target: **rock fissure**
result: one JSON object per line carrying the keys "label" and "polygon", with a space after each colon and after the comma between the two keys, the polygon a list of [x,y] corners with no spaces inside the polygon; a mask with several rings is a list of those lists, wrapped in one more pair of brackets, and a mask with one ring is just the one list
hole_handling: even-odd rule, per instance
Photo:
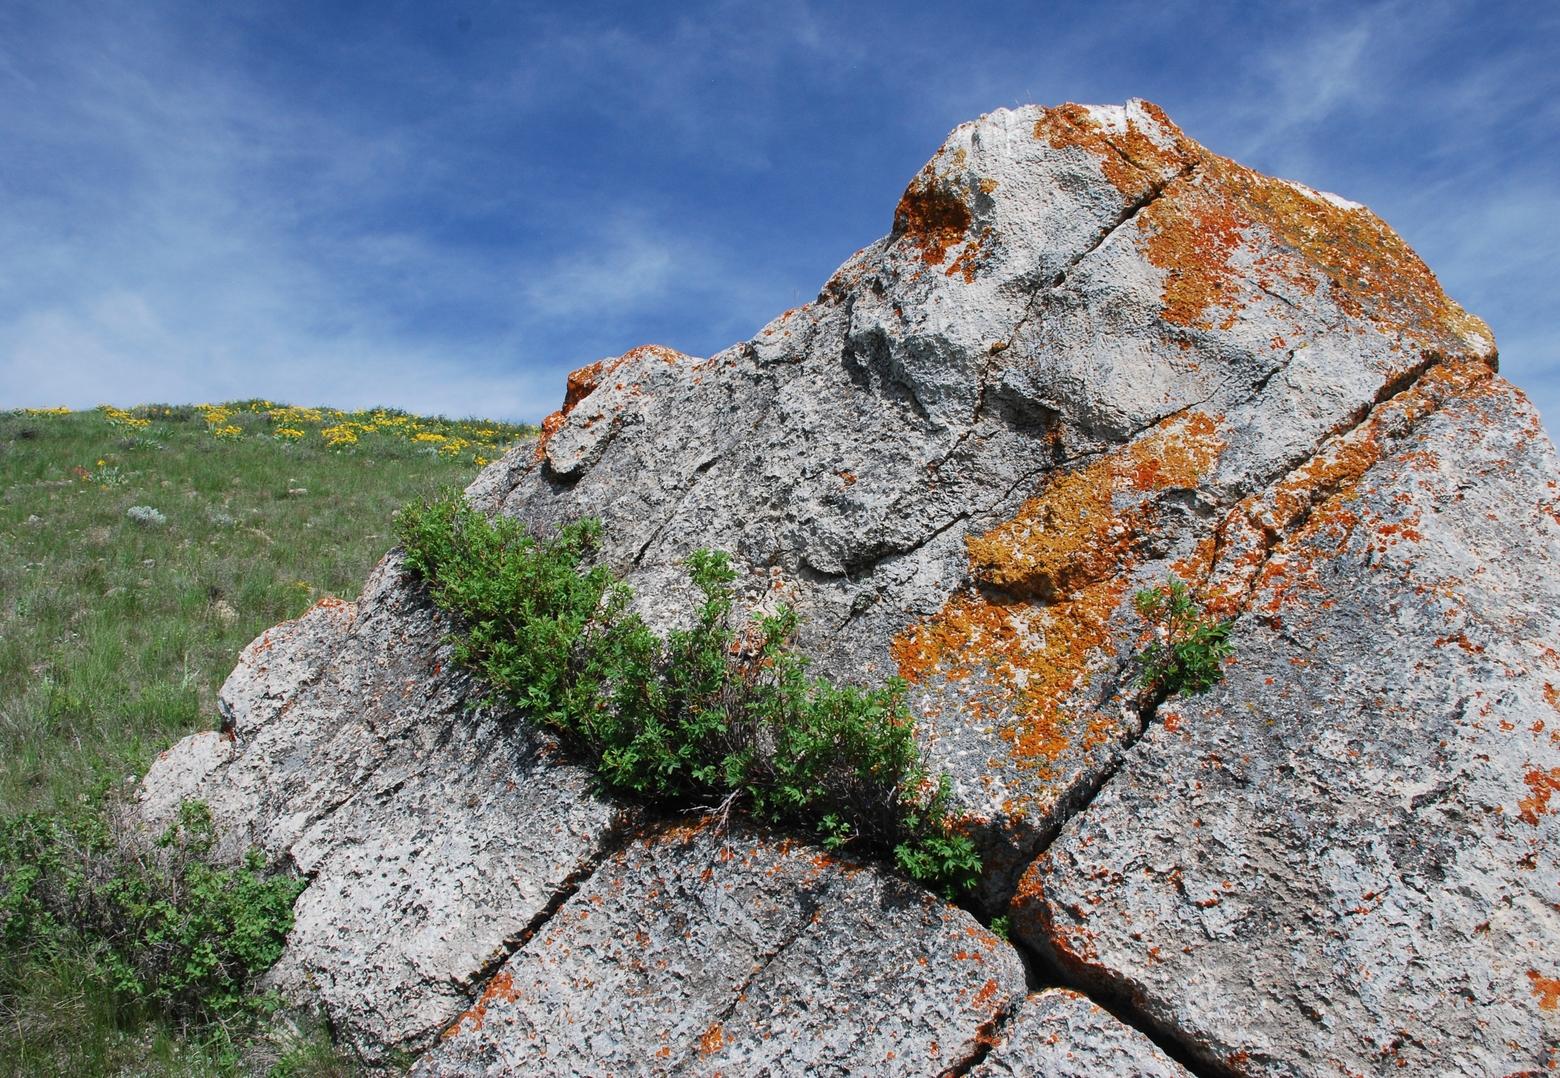
{"label": "rock fissure", "polygon": [[906,546],[890,548],[872,552],[860,560],[846,562],[841,573],[824,575],[838,575],[850,580],[858,579],[872,572],[882,564],[914,554],[940,538],[950,530],[969,519],[971,513],[963,511],[944,523],[936,526],[933,530]]}
{"label": "rock fissure", "polygon": [[729,1002],[717,1015],[710,1028],[722,1029],[747,999],[750,991],[775,963],[779,961],[809,933],[813,926],[812,917],[832,887],[832,879],[818,890],[808,892],[804,905],[810,912],[795,924],[778,945],[760,954],[746,978],[730,992]]}
{"label": "rock fissure", "polygon": [[[468,994],[468,1005],[475,1003],[506,964],[557,916],[559,912],[602,867],[606,862],[637,840],[648,836],[653,829],[650,824],[611,826],[601,835],[597,849],[581,864],[566,876],[551,893],[546,902],[519,931],[506,938],[470,977],[453,982],[453,988]],[[440,1036],[446,1038],[456,1033],[469,1012],[464,1010],[451,1018],[441,1031]]]}
{"label": "rock fissure", "polygon": [[[1347,451],[1349,441],[1380,416],[1383,410],[1417,389],[1426,376],[1443,364],[1441,358],[1430,356],[1384,384],[1369,405],[1320,442],[1307,458],[1253,494],[1240,499],[1214,528],[1211,555],[1201,585],[1219,573],[1224,556],[1232,542],[1230,531],[1244,523],[1255,525],[1259,537],[1255,558],[1247,552],[1248,564],[1241,568],[1240,589],[1223,598],[1220,608],[1233,612],[1244,611],[1250,595],[1260,584],[1269,565],[1295,537],[1303,534],[1316,511],[1352,484],[1369,464],[1385,453],[1386,446],[1374,445],[1366,458],[1348,467],[1326,469],[1328,455]],[[1267,521],[1252,518],[1240,507],[1262,508],[1276,500],[1287,484],[1304,494],[1296,511],[1276,526]],[[1403,429],[1381,432],[1381,437],[1392,443],[1404,442],[1423,420],[1440,408],[1442,402],[1433,398],[1425,400],[1423,408],[1405,415]]]}
{"label": "rock fissure", "polygon": [[1063,267],[1048,280],[1037,284],[1030,294],[1020,318],[1005,339],[1011,342],[1031,317],[1036,303],[1043,294],[1059,292],[1074,269],[1162,197],[1171,186],[1182,179],[1191,177],[1198,170],[1199,162],[1194,161],[1187,164],[1166,179],[1151,183],[1142,195],[1128,203],[1116,220],[1099,232],[1094,239],[1065,263]]}
{"label": "rock fissure", "polygon": [[1069,975],[1067,971],[1037,952],[1016,942],[1015,949],[1038,983],[1044,986],[1063,988],[1078,993],[1108,1013],[1117,1021],[1145,1037],[1161,1052],[1195,1078],[1241,1078],[1241,1071],[1199,1054],[1189,1046],[1182,1031],[1156,1021],[1132,1000],[1112,986]]}
{"label": "rock fissure", "polygon": [[[939,1073],[938,1078],[963,1078],[987,1060],[1000,1041],[1004,1032],[1014,1017],[1019,1001],[1009,1001],[990,1019],[977,1029],[973,1050],[952,1066]],[[1020,960],[1024,961],[1022,953],[1018,951]]]}
{"label": "rock fissure", "polygon": [[[1057,803],[1054,826],[1040,836],[1027,857],[1041,857],[1068,822],[1084,814],[1124,764],[1130,751],[1158,719],[1158,710],[1167,698],[1163,690],[1147,696],[1140,694],[1123,705],[1136,715],[1136,728],[1122,744],[1112,763]],[[1246,602],[1268,562],[1292,538],[1302,533],[1313,512],[1353,479],[1330,476],[1324,484],[1311,489],[1309,503],[1281,529],[1264,529],[1262,557],[1246,577],[1246,588],[1224,608],[1233,614],[1246,612]],[[1314,465],[1331,447],[1349,438],[1373,418],[1379,409],[1412,390],[1439,362],[1438,358],[1430,357],[1386,383],[1366,411],[1351,418],[1347,426],[1324,439],[1307,459],[1257,495],[1270,493],[1274,487]],[[1238,506],[1213,528],[1213,544],[1208,570],[1192,583],[1205,586],[1217,570],[1225,548],[1227,528],[1233,523]],[[1124,678],[1136,658],[1129,656],[1117,662],[1113,677],[1101,687],[1105,699],[1117,697]],[[1197,405],[1190,405],[1144,428],[1158,427]],[[1410,418],[1410,427],[1424,418],[1423,414]],[[1407,437],[1407,430],[1398,434],[1398,438]],[[1244,505],[1253,495],[1239,500]]]}

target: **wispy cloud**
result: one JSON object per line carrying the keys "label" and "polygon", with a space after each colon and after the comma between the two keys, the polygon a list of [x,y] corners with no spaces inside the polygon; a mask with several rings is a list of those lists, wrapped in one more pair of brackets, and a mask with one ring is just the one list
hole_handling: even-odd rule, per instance
{"label": "wispy cloud", "polygon": [[326,4],[291,11],[158,0],[136,5],[66,6],[16,0],[0,15],[0,395],[0,406],[246,395],[536,417],[553,407],[566,368],[649,340],[704,353],[751,333],[779,310],[810,298],[839,261],[886,230],[897,194],[950,127],[994,107],[1039,101],[1153,98],[1214,150],[1368,203],[1420,248],[1452,293],[1495,325],[1507,371],[1550,413],[1560,413],[1555,302],[1546,284],[1560,247],[1560,189],[1552,146],[1560,127],[1560,79],[1552,62],[1560,15],[1528,9],[1518,18],[1443,2],[1212,7],[1183,0],[1141,0],[1060,11],[1053,5],[1000,5],[978,19],[950,19],[941,4],[826,6],[799,0],[753,5],[693,0],[676,11],[583,3],[570,10],[474,6],[465,24],[439,7],[399,8],[394,18]]}

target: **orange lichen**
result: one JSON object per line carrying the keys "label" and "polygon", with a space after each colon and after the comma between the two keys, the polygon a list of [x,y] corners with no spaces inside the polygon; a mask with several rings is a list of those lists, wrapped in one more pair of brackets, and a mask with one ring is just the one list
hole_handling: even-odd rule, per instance
{"label": "orange lichen", "polygon": [[725,1047],[726,1043],[726,1037],[723,1027],[718,1023],[711,1026],[699,1039],[699,1051],[705,1055],[711,1055]]}
{"label": "orange lichen", "polygon": [[[1203,150],[1195,179],[1175,185],[1137,217],[1148,259],[1166,271],[1163,293],[1163,318],[1176,324],[1211,328],[1214,312],[1221,312],[1219,324],[1226,328],[1240,312],[1242,290],[1265,279],[1281,279],[1302,290],[1313,291],[1320,277],[1328,282],[1330,300],[1348,315],[1368,319],[1386,331],[1401,333],[1419,346],[1467,353],[1473,335],[1494,342],[1487,325],[1447,297],[1429,268],[1386,224],[1367,209],[1335,201],[1288,182],[1265,175]],[[1253,230],[1265,232],[1272,246],[1252,264],[1237,264],[1236,251],[1244,246],[1259,251]]]}
{"label": "orange lichen", "polygon": [[443,1038],[448,1039],[466,1032],[474,1032],[482,1029],[489,1006],[496,1001],[511,1003],[518,999],[518,993],[514,987],[512,974],[506,970],[501,970],[489,982],[477,1003],[458,1017],[442,1034]]}
{"label": "orange lichen", "polygon": [[952,261],[944,272],[947,277],[961,276],[966,283],[973,283],[981,264],[980,258],[984,252],[985,246],[992,236],[992,230],[984,227],[977,236],[969,240],[956,258]]}
{"label": "orange lichen", "polygon": [[538,461],[544,457],[547,443],[565,423],[567,417],[577,404],[597,388],[602,378],[622,362],[620,357],[616,360],[599,360],[573,371],[567,376],[565,399],[560,409],[550,414],[543,419],[534,452]]}
{"label": "orange lichen", "polygon": [[1107,734],[1109,718],[1068,704],[1088,681],[1091,661],[1107,642],[1110,620],[1125,596],[1140,546],[1156,527],[1152,494],[1172,488],[1195,489],[1222,449],[1214,417],[1196,414],[1182,417],[1086,467],[1055,478],[1010,521],[966,542],[974,587],[951,596],[937,616],[908,628],[891,643],[890,652],[903,678],[916,683],[934,676],[953,682],[974,679],[976,690],[966,705],[975,715],[1011,711],[1017,719],[1000,730],[1014,760],[1043,774],[1080,737],[1097,745]]}
{"label": "orange lichen", "polygon": [[1130,202],[1144,197],[1154,187],[1198,159],[1203,151],[1197,145],[1185,137],[1157,106],[1143,101],[1141,108],[1161,129],[1160,136],[1168,146],[1149,136],[1129,112],[1125,119],[1124,130],[1114,131],[1099,122],[1086,106],[1070,103],[1044,110],[1034,126],[1033,135],[1056,149],[1079,147],[1098,157],[1104,177]]}
{"label": "orange lichen", "polygon": [[[1100,122],[1089,108],[1071,103],[1042,111],[1032,133],[1056,149],[1081,148],[1097,157],[1103,176],[1129,203],[1147,198],[1156,187],[1195,167],[1197,174],[1169,187],[1137,216],[1148,259],[1167,272],[1163,288],[1163,316],[1178,325],[1227,328],[1239,313],[1243,288],[1277,278],[1309,292],[1324,278],[1333,302],[1346,313],[1403,334],[1422,346],[1466,353],[1471,335],[1494,342],[1487,326],[1447,297],[1426,264],[1382,221],[1368,210],[1259,173],[1210,152],[1185,136],[1158,107],[1143,101],[1136,106],[1158,130],[1150,131],[1128,109],[1120,130]],[[1251,264],[1237,265],[1236,251],[1243,246],[1257,250],[1254,230],[1264,231],[1272,248]]]}
{"label": "orange lichen", "polygon": [[1554,1011],[1560,1008],[1560,978],[1546,977],[1531,969],[1525,972],[1529,980],[1531,993],[1538,999],[1540,1008],[1547,1011]]}
{"label": "orange lichen", "polygon": [[567,376],[565,398],[560,408],[543,419],[534,450],[537,460],[544,458],[548,441],[562,428],[568,416],[577,405],[602,385],[620,368],[628,363],[651,358],[656,358],[668,363],[676,363],[688,357],[674,349],[658,345],[642,345],[614,358],[599,360],[573,371]]}
{"label": "orange lichen", "polygon": [[[1267,491],[1252,495],[1238,503],[1218,526],[1216,548],[1222,551],[1220,564],[1213,568],[1207,598],[1210,611],[1225,617],[1237,613],[1253,590],[1266,589],[1265,615],[1276,616],[1296,587],[1319,588],[1314,571],[1318,562],[1334,554],[1361,523],[1360,485],[1368,471],[1394,449],[1403,432],[1453,399],[1470,399],[1487,390],[1494,374],[1483,360],[1459,360],[1432,365],[1413,386],[1380,407],[1367,420],[1308,460]],[[1370,513],[1364,521],[1390,541],[1418,538],[1416,514],[1394,521]]]}
{"label": "orange lichen", "polygon": [[1530,769],[1523,778],[1530,791],[1530,795],[1519,800],[1519,819],[1532,826],[1538,826],[1541,817],[1550,812],[1549,803],[1551,796],[1560,790],[1560,768],[1554,768],[1547,771],[1540,769]]}
{"label": "orange lichen", "polygon": [[933,266],[943,264],[950,248],[964,241],[972,223],[972,216],[967,205],[938,175],[929,163],[906,190],[895,211],[893,234],[905,238],[917,246],[926,265]]}
{"label": "orange lichen", "polygon": [[1134,443],[1088,467],[1059,477],[1038,497],[1026,501],[1013,520],[967,542],[972,573],[983,582],[1015,595],[1051,600],[1076,591],[1081,584],[1100,581],[1120,566],[1140,537],[1134,533],[1135,514],[1116,512],[1112,502],[1118,492],[1145,493],[1170,489],[1195,489],[1200,476],[1213,464],[1222,448],[1213,418],[1200,413]]}

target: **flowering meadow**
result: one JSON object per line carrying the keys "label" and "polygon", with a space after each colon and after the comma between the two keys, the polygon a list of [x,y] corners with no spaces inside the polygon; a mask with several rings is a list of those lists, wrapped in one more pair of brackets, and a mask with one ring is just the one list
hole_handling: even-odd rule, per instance
{"label": "flowering meadow", "polygon": [[[212,438],[229,440],[263,436],[290,444],[318,444],[333,450],[368,450],[390,438],[400,440],[450,460],[485,466],[510,445],[535,434],[535,427],[483,420],[453,420],[442,417],[427,417],[387,408],[350,412],[328,408],[279,405],[267,400],[249,400],[221,404],[143,405],[129,410],[103,404],[95,411],[125,430],[142,430],[159,421],[187,421],[197,415]],[[23,409],[20,414],[34,418],[72,414],[68,408]]]}
{"label": "flowering meadow", "polygon": [[[186,733],[217,726],[216,694],[244,645],[272,624],[297,616],[326,595],[354,599],[371,567],[393,545],[393,515],[411,499],[470,482],[483,464],[534,435],[534,428],[497,422],[423,417],[387,409],[352,412],[250,401],[219,404],[0,411],[0,819],[28,812],[88,814],[141,773],[154,755]],[[212,1043],[151,1014],[127,1009],[87,986],[91,956],[66,950],[19,964],[0,953],[0,1074],[89,1074],[346,1073],[325,1036],[288,1045],[227,1039]]]}

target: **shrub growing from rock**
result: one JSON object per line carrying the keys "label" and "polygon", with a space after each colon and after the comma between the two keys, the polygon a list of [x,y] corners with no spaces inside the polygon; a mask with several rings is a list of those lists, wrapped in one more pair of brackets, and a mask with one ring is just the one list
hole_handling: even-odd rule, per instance
{"label": "shrub growing from rock", "polygon": [[1223,662],[1234,653],[1228,639],[1234,622],[1209,618],[1193,597],[1186,583],[1171,575],[1164,584],[1140,590],[1134,594],[1134,605],[1139,615],[1153,627],[1156,638],[1137,656],[1140,668],[1139,685],[1143,691],[1160,700],[1179,694],[1195,695],[1206,691],[1223,679]]}
{"label": "shrub growing from rock", "polygon": [[690,627],[660,637],[629,609],[631,591],[604,566],[588,564],[602,533],[596,520],[575,521],[548,539],[535,538],[515,519],[486,517],[454,494],[404,509],[397,524],[409,568],[424,580],[436,604],[460,618],[453,638],[456,660],[480,674],[493,701],[552,731],[593,764],[606,788],[670,809],[743,807],[760,820],[807,831],[827,847],[887,858],[909,877],[949,895],[971,886],[981,867],[973,842],[952,826],[947,778],[932,779],[914,735],[903,684],[896,679],[879,688],[839,685],[808,675],[805,658],[788,645],[798,621],[790,609],[758,617],[739,631],[732,628],[734,570],[724,553],[698,550],[685,562],[700,596]]}

